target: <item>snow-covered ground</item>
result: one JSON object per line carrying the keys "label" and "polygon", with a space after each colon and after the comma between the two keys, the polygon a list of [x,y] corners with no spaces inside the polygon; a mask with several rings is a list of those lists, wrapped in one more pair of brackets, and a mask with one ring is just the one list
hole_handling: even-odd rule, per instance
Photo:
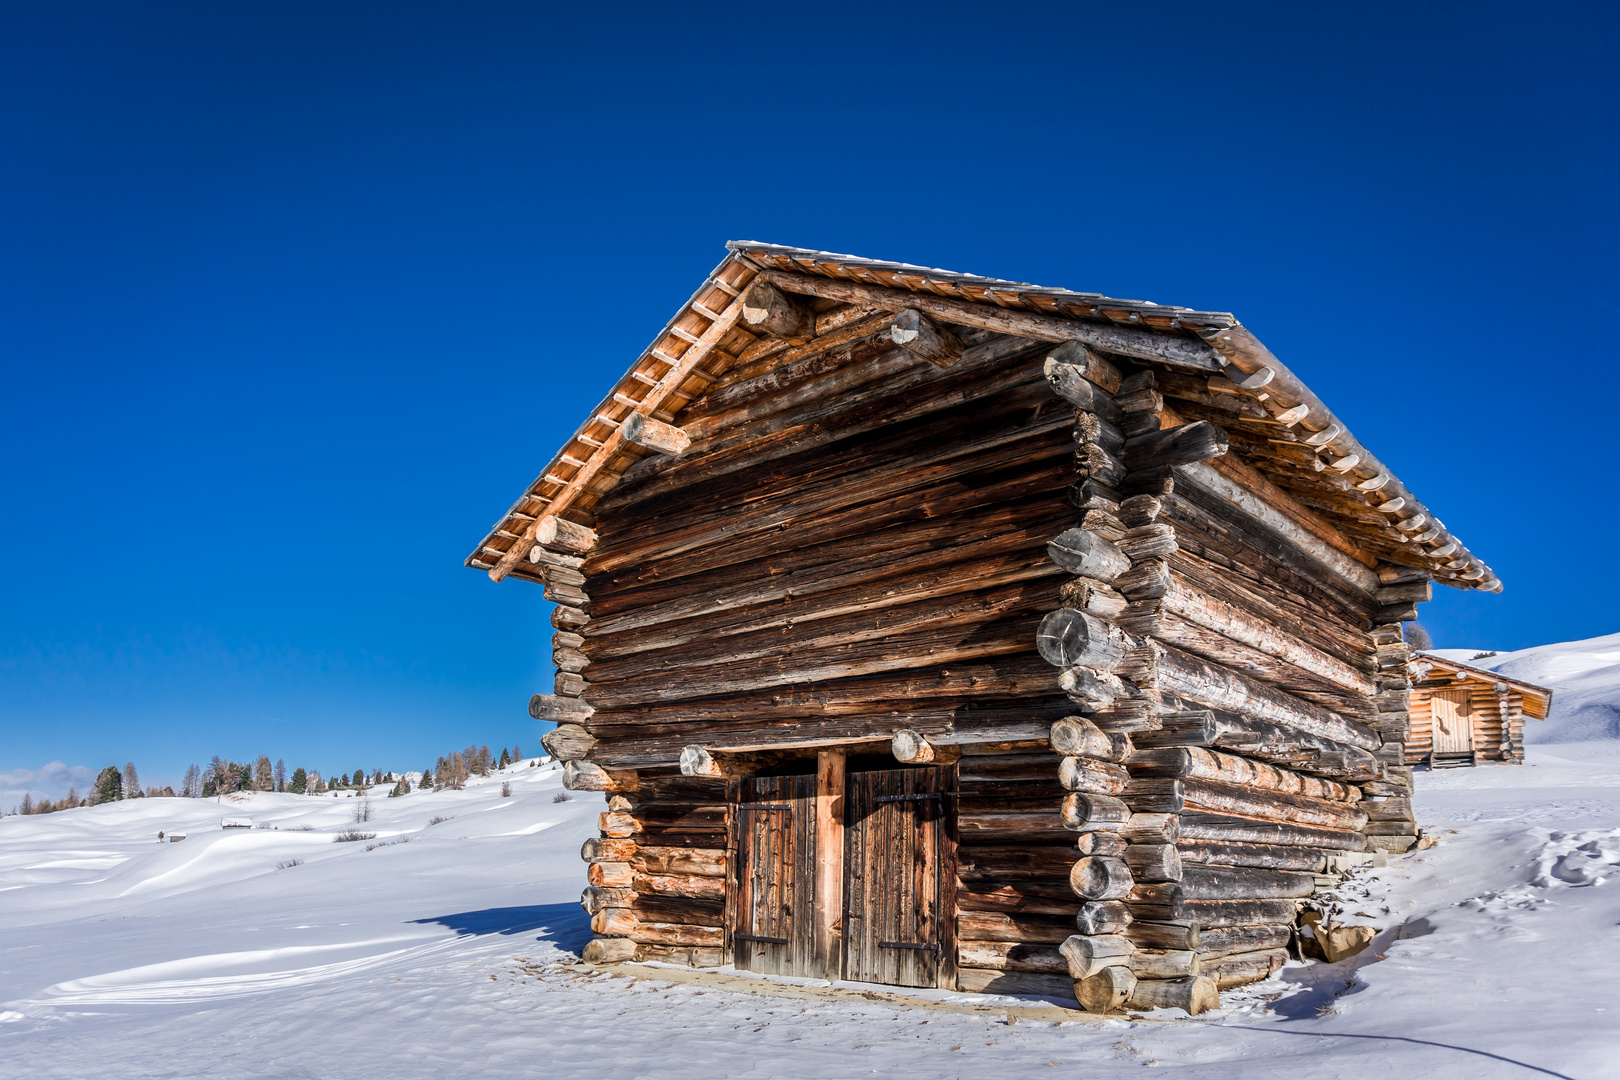
{"label": "snow-covered ground", "polygon": [[[590,931],[577,901],[583,880],[578,850],[604,804],[594,795],[556,803],[560,773],[521,765],[460,791],[371,798],[372,821],[354,824],[355,799],[256,794],[224,802],[151,799],[0,821],[0,1077],[370,1077],[510,1076],[646,1078],[1067,1075],[1113,1077],[1157,1065],[1197,1077],[1290,1078],[1377,1077],[1393,1066],[1429,1080],[1540,1075],[1589,1080],[1620,1076],[1620,761],[1546,745],[1531,748],[1529,764],[1419,774],[1419,820],[1440,841],[1344,888],[1344,916],[1384,928],[1368,952],[1337,965],[1291,964],[1263,985],[1223,995],[1225,1009],[1196,1020],[1170,1013],[1101,1020],[1012,999],[934,993],[913,1000],[867,988],[809,995],[800,987],[629,967],[610,974],[573,963]],[[224,816],[249,815],[265,829],[221,831]],[[373,841],[333,842],[349,828],[377,833]],[[157,844],[157,830],[187,832],[184,842]]]}

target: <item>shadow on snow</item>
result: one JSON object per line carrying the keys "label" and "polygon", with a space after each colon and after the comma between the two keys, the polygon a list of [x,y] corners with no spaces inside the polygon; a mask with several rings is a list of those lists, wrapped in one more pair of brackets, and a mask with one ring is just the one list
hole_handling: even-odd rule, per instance
{"label": "shadow on snow", "polygon": [[464,936],[493,934],[516,935],[537,931],[536,940],[546,940],[567,951],[578,953],[591,938],[589,918],[577,903],[558,903],[529,906],[493,908],[451,914],[412,921],[418,924],[440,924]]}

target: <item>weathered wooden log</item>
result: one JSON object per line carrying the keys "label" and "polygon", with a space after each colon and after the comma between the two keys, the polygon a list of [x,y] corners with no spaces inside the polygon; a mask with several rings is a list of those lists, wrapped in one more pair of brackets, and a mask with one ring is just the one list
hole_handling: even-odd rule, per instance
{"label": "weathered wooden log", "polygon": [[1139,949],[1176,950],[1200,950],[1201,928],[1195,923],[1166,923],[1140,922],[1132,920],[1122,931]]}
{"label": "weathered wooden log", "polygon": [[1089,936],[1081,935],[1070,935],[1058,948],[1067,965],[1068,973],[1075,982],[1079,982],[1096,974],[1106,967],[1122,964],[1129,966],[1129,958],[1136,949],[1129,939],[1116,935]]}
{"label": "weathered wooden log", "polygon": [[611,908],[630,908],[637,896],[632,889],[622,888],[587,886],[583,891],[581,897],[581,905],[587,914],[593,915],[599,911]]}
{"label": "weathered wooden log", "polygon": [[1220,990],[1263,980],[1281,968],[1288,959],[1287,951],[1280,948],[1226,956],[1207,965],[1205,971],[1207,978],[1212,978]]}
{"label": "weathered wooden log", "polygon": [[584,841],[581,850],[581,860],[590,863],[620,863],[629,862],[639,849],[634,839],[592,838]]}
{"label": "weathered wooden log", "polygon": [[558,671],[554,678],[554,687],[557,695],[572,698],[581,698],[590,684],[580,674],[564,671]]}
{"label": "weathered wooden log", "polygon": [[1128,846],[1123,857],[1135,880],[1146,882],[1164,882],[1177,881],[1182,878],[1182,864],[1177,848],[1171,844],[1133,844]]}
{"label": "weathered wooden log", "polygon": [[913,729],[906,728],[895,732],[891,739],[891,752],[897,761],[913,764],[924,764],[936,762],[937,750],[923,734]]}
{"label": "weathered wooden log", "polygon": [[1326,863],[1326,855],[1320,851],[1304,847],[1264,844],[1220,843],[1207,841],[1183,840],[1177,845],[1183,864],[1264,868],[1315,873],[1322,873]]}
{"label": "weathered wooden log", "polygon": [[1129,845],[1124,835],[1116,832],[1090,831],[1081,832],[1076,842],[1076,849],[1083,855],[1094,855],[1116,857],[1122,857]]}
{"label": "weathered wooden log", "polygon": [[[1065,606],[1084,611],[1108,621],[1116,620],[1126,609],[1128,603],[1124,596],[1105,583],[1086,577],[1076,577],[1064,583],[1060,590],[1060,596]],[[1088,527],[1085,531],[1100,535]]]}
{"label": "weathered wooden log", "polygon": [[628,889],[634,887],[635,871],[629,862],[591,862],[587,868],[587,880],[590,885],[602,887]]}
{"label": "weathered wooden log", "polygon": [[1103,969],[1074,985],[1076,1000],[1084,1011],[1096,1013],[1108,1013],[1121,1010],[1136,988],[1137,978],[1130,968],[1122,965],[1115,965]]}
{"label": "weathered wooden log", "polygon": [[1082,903],[1075,919],[1075,925],[1080,934],[1089,936],[1118,934],[1126,932],[1133,919],[1123,903],[1117,901],[1093,902]]}
{"label": "weathered wooden log", "polygon": [[594,550],[599,540],[597,533],[589,527],[555,516],[548,516],[541,519],[535,529],[534,542],[542,547],[578,554],[585,554]]}
{"label": "weathered wooden log", "polygon": [[1043,370],[1049,382],[1068,400],[1074,401],[1060,386],[1067,386],[1077,379],[1085,381],[1111,394],[1119,388],[1123,377],[1117,367],[1102,355],[1078,341],[1061,342],[1048,351],[1045,357]]}
{"label": "weathered wooden log", "polygon": [[1117,675],[1106,672],[1099,672],[1083,667],[1064,668],[1059,674],[1058,685],[1072,700],[1084,704],[1107,706],[1130,691]]}
{"label": "weathered wooden log", "polygon": [[725,881],[723,877],[701,876],[690,874],[656,874],[636,873],[633,879],[633,887],[637,894],[700,899],[723,899],[725,895]]}
{"label": "weathered wooden log", "polygon": [[1181,839],[1227,843],[1246,843],[1321,848],[1333,851],[1361,851],[1365,845],[1365,837],[1359,831],[1331,829],[1224,814],[1202,812],[1194,810],[1182,814],[1180,823]]}
{"label": "weathered wooden log", "polygon": [[964,346],[962,340],[945,327],[935,322],[917,308],[907,308],[895,314],[890,327],[890,339],[909,352],[942,368],[949,367],[962,358]]}
{"label": "weathered wooden log", "polygon": [[1075,792],[1064,796],[1061,815],[1065,827],[1074,831],[1118,831],[1124,828],[1131,818],[1131,811],[1125,802],[1115,797],[1102,794]]}
{"label": "weathered wooden log", "polygon": [[1222,368],[1212,348],[1203,343],[1134,327],[1105,325],[1073,319],[799,273],[765,271],[758,280],[767,280],[785,291],[892,309],[914,306],[945,322],[1050,342],[1077,341],[1104,351],[1189,371],[1213,374]]}
{"label": "weathered wooden log", "polygon": [[1229,449],[1226,431],[1206,421],[1197,421],[1135,437],[1126,440],[1124,451],[1125,460],[1132,471],[1159,467],[1183,465],[1225,455]]}
{"label": "weathered wooden log", "polygon": [[1131,561],[1114,543],[1096,534],[1078,528],[1065,531],[1047,545],[1048,555],[1054,563],[1071,574],[1110,583],[1131,567]]}
{"label": "weathered wooden log", "polygon": [[1177,813],[1132,813],[1122,832],[1123,837],[1131,844],[1176,844],[1180,834],[1180,819]]}
{"label": "weathered wooden log", "polygon": [[1059,763],[1058,778],[1063,787],[1071,791],[1100,795],[1117,796],[1124,792],[1131,779],[1131,775],[1124,766],[1092,758],[1078,757],[1063,757]]}
{"label": "weathered wooden log", "polygon": [[563,784],[566,789],[572,791],[592,791],[611,792],[634,791],[640,778],[635,770],[608,770],[588,761],[572,761],[563,763]]}
{"label": "weathered wooden log", "polygon": [[1283,725],[1367,750],[1377,749],[1381,742],[1378,735],[1369,728],[1254,679],[1204,661],[1177,649],[1166,647],[1159,659],[1159,689],[1185,697],[1204,705]]}
{"label": "weathered wooden log", "polygon": [[1230,955],[1271,949],[1286,948],[1292,936],[1292,927],[1285,925],[1250,925],[1214,928],[1201,932],[1197,948],[1207,967],[1213,960]]}
{"label": "weathered wooden log", "polygon": [[1072,991],[1072,984],[1065,975],[1005,971],[996,969],[963,967],[958,970],[956,987],[962,993],[991,993],[1005,995],[1062,998]]}
{"label": "weathered wooden log", "polygon": [[1088,613],[1068,608],[1060,608],[1049,613],[1041,620],[1036,633],[1036,649],[1048,663],[1060,668],[1083,667],[1107,672],[1118,666],[1130,644],[1129,639],[1115,627]]}
{"label": "weathered wooden log", "polygon": [[1004,841],[987,846],[961,846],[957,853],[959,879],[969,883],[1009,883],[1033,881],[1045,882],[1064,881],[1069,877],[1075,862],[1075,851],[1067,846],[1042,846],[1014,847]]}
{"label": "weathered wooden log", "polygon": [[589,659],[583,652],[576,649],[554,648],[552,655],[553,663],[559,670],[576,673],[583,672],[589,663]]}
{"label": "weathered wooden log", "polygon": [[578,761],[586,757],[597,744],[598,740],[587,732],[584,727],[574,724],[560,724],[555,728],[541,736],[542,746],[553,759],[564,762]]}
{"label": "weathered wooden log", "polygon": [[1116,590],[1132,602],[1161,597],[1169,587],[1172,579],[1168,562],[1162,559],[1150,559],[1133,565],[1131,569],[1118,576],[1112,583]]}
{"label": "weathered wooden log", "polygon": [[998,838],[1010,840],[1061,840],[1069,835],[1058,815],[1049,811],[1034,813],[978,813],[964,810],[957,815],[958,832],[962,843],[971,844]]}
{"label": "weathered wooden log", "polygon": [[1257,618],[1235,605],[1206,594],[1173,576],[1152,609],[1137,604],[1125,614],[1135,632],[1153,635],[1170,644],[1197,649],[1204,638],[1184,631],[1181,623],[1160,616],[1170,615],[1239,643],[1356,694],[1369,695],[1375,690],[1371,676],[1327,653],[1302,642],[1299,637],[1267,619]]}
{"label": "weathered wooden log", "polygon": [[1173,526],[1160,522],[1129,528],[1116,542],[1122,552],[1136,564],[1152,559],[1165,557],[1177,551],[1179,547]]}
{"label": "weathered wooden log", "polygon": [[722,966],[726,961],[724,950],[714,947],[677,947],[636,943],[635,948],[635,959],[640,962],[657,962],[682,965],[694,968],[714,968]]}
{"label": "weathered wooden log", "polygon": [[590,719],[596,711],[592,706],[577,698],[537,694],[530,699],[529,712],[532,718],[543,721],[548,721],[560,724],[569,723],[579,724]]}
{"label": "weathered wooden log", "polygon": [[1191,778],[1179,781],[1183,809],[1198,812],[1224,814],[1348,831],[1359,831],[1366,825],[1367,815],[1355,805],[1283,793],[1261,791],[1223,781]]}
{"label": "weathered wooden log", "polygon": [[957,947],[957,962],[961,967],[1048,974],[1064,974],[1068,969],[1068,965],[1057,947],[1047,944],[1016,942],[960,941]]}
{"label": "weathered wooden log", "polygon": [[1120,486],[1129,474],[1128,466],[1104,446],[1094,443],[1083,443],[1076,447],[1075,462],[1078,475],[1085,479],[1093,479],[1112,486]]}
{"label": "weathered wooden log", "polygon": [[724,942],[724,931],[719,927],[644,921],[637,920],[633,929],[627,936],[639,944],[645,944],[686,947],[721,947]]}
{"label": "weathered wooden log", "polygon": [[784,293],[767,281],[756,280],[743,297],[742,324],[752,332],[796,343],[806,341],[815,336],[816,315],[814,309],[798,298]]}
{"label": "weathered wooden log", "polygon": [[630,937],[638,927],[638,920],[632,911],[627,908],[604,908],[593,913],[590,922],[593,933],[609,937]]}
{"label": "weathered wooden log", "polygon": [[1130,966],[1139,979],[1169,979],[1196,976],[1202,972],[1199,954],[1191,950],[1145,949],[1139,946],[1130,958]]}
{"label": "weathered wooden log", "polygon": [[982,941],[995,942],[1016,941],[1034,944],[1059,944],[1074,932],[1072,920],[1056,916],[1045,917],[992,912],[964,911],[957,914],[957,936],[959,941]]}
{"label": "weathered wooden log", "polygon": [[558,630],[580,630],[590,623],[590,616],[582,609],[564,605],[558,605],[553,608],[550,618],[551,625]]}
{"label": "weathered wooden log", "polygon": [[1128,761],[1132,776],[1189,777],[1223,781],[1265,791],[1282,792],[1341,802],[1360,802],[1360,792],[1358,788],[1235,755],[1199,747],[1183,746],[1136,750]]}
{"label": "weathered wooden log", "polygon": [[690,445],[691,439],[683,429],[640,413],[632,413],[620,426],[625,441],[671,456],[676,456],[684,452]]}
{"label": "weathered wooden log", "polygon": [[716,753],[703,746],[694,744],[682,748],[678,757],[682,775],[715,779],[735,778],[757,770],[763,761],[758,755],[732,752]]}
{"label": "weathered wooden log", "polygon": [[1216,981],[1202,976],[1166,980],[1139,979],[1128,1001],[1128,1007],[1135,1009],[1178,1008],[1194,1016],[1220,1007]]}
{"label": "weathered wooden log", "polygon": [[1069,716],[1054,722],[1050,728],[1049,742],[1055,752],[1071,756],[1113,760],[1114,746],[1112,740],[1091,721],[1083,716]]}
{"label": "weathered wooden log", "polygon": [[599,814],[599,829],[605,836],[615,838],[633,837],[642,831],[640,823],[632,814],[607,811]]}
{"label": "weathered wooden log", "polygon": [[709,849],[693,847],[639,846],[627,857],[631,865],[639,874],[656,875],[690,875],[724,879],[726,872],[727,851],[719,848]]}
{"label": "weathered wooden log", "polygon": [[1051,915],[1072,917],[1081,902],[1074,896],[1066,881],[1057,882],[1024,880],[1008,882],[1004,884],[961,884],[955,893],[959,911],[999,912],[1024,915]]}
{"label": "weathered wooden log", "polygon": [[1109,857],[1088,856],[1081,858],[1073,864],[1069,876],[1070,883],[1076,895],[1086,900],[1100,901],[1107,900],[1121,900],[1130,895],[1134,884],[1129,868],[1123,860]]}
{"label": "weathered wooden log", "polygon": [[587,943],[582,953],[582,961],[589,964],[621,963],[633,960],[635,956],[636,944],[628,939],[621,937],[598,937]]}
{"label": "weathered wooden log", "polygon": [[1310,874],[1262,869],[1201,865],[1188,865],[1183,868],[1183,875],[1176,887],[1178,896],[1184,900],[1290,899],[1309,896],[1315,889],[1314,875]]}
{"label": "weathered wooden log", "polygon": [[1379,763],[1368,751],[1277,724],[1204,711],[1195,711],[1162,716],[1160,729],[1138,733],[1133,741],[1143,750],[1173,746],[1216,746],[1233,749],[1247,756],[1285,764],[1296,770],[1353,781],[1379,776]]}

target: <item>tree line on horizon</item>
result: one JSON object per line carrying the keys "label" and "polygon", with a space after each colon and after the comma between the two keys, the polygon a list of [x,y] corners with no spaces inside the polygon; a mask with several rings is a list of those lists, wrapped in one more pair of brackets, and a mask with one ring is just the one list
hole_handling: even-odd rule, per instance
{"label": "tree line on horizon", "polygon": [[[11,814],[38,814],[126,799],[153,797],[207,798],[240,792],[281,792],[314,796],[345,791],[368,791],[387,782],[393,784],[388,797],[402,796],[413,790],[409,777],[392,771],[356,769],[351,773],[339,771],[323,776],[319,770],[296,767],[289,775],[283,758],[272,763],[268,755],[260,755],[251,763],[239,763],[216,754],[206,766],[189,764],[178,792],[171,786],[141,788],[135,763],[103,768],[89,792],[83,795],[73,786],[62,799],[35,799],[27,792],[19,805],[13,807]],[[497,758],[486,743],[442,756],[416,780],[419,790],[462,790],[470,776],[486,776],[524,759],[518,746],[502,750]]]}

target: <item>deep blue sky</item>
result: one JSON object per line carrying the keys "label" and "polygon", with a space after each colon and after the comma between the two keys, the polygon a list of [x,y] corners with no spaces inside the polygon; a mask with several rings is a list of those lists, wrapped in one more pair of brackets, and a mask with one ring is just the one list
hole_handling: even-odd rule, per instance
{"label": "deep blue sky", "polygon": [[1599,567],[1617,516],[1610,505],[1615,349],[1616,18],[1604,5],[1199,5],[609,5],[395,4],[5,4],[0,19],[0,778],[10,791],[51,760],[92,767],[133,758],[148,779],[174,779],[189,761],[264,753],[315,768],[416,768],[469,741],[539,746],[523,703],[550,682],[548,627],[539,588],[465,570],[460,560],[736,237],[797,244],[1237,313],[1503,578],[1503,596],[1440,592],[1424,618],[1440,644],[1506,649],[1615,631],[1616,582]]}

